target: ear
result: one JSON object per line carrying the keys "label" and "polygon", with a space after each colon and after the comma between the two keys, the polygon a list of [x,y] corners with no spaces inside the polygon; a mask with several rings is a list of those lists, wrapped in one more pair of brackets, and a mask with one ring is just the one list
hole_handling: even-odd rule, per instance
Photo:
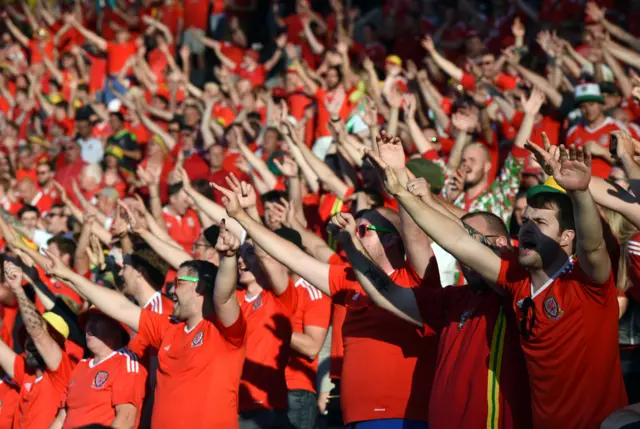
{"label": "ear", "polygon": [[485,161],[484,166],[484,171],[485,175],[488,175],[490,173],[492,166],[492,165],[491,161]]}
{"label": "ear", "polygon": [[571,246],[576,237],[575,230],[565,230],[561,235],[560,239],[560,243],[561,247]]}
{"label": "ear", "polygon": [[505,249],[510,247],[510,242],[508,238],[504,236],[501,236],[496,239],[496,247],[497,247],[501,249]]}

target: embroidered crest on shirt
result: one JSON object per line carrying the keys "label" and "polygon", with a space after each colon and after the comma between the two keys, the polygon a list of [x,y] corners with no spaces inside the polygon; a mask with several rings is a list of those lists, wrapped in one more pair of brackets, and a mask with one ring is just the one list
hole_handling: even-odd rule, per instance
{"label": "embroidered crest on shirt", "polygon": [[187,225],[190,227],[194,227],[195,224],[193,219],[189,217],[189,218],[186,219]]}
{"label": "embroidered crest on shirt", "polygon": [[461,316],[460,320],[457,326],[459,330],[462,330],[463,328],[470,318],[472,314],[474,309],[470,309],[465,311],[464,311]]}
{"label": "embroidered crest on shirt", "polygon": [[559,305],[554,297],[549,297],[544,301],[543,305],[545,312],[550,319],[554,320],[558,320],[564,313],[562,309],[560,309]]}
{"label": "embroidered crest on shirt", "polygon": [[109,373],[105,371],[101,371],[96,374],[92,387],[100,389],[104,386],[108,378]]}
{"label": "embroidered crest on shirt", "polygon": [[253,302],[253,309],[254,311],[261,307],[262,303],[262,294],[261,294],[257,296]]}
{"label": "embroidered crest on shirt", "polygon": [[191,343],[191,347],[193,348],[198,347],[203,344],[204,337],[204,333],[201,331],[202,332],[198,332],[193,338]]}

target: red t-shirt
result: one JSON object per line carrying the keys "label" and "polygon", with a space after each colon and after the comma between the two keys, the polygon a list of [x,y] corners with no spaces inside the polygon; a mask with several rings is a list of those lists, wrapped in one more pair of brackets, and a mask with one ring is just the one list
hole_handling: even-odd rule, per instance
{"label": "red t-shirt", "polygon": [[159,10],[159,14],[161,17],[161,22],[166,25],[174,36],[178,36],[178,30],[179,22],[184,16],[184,11],[182,5],[177,1],[169,5],[165,5],[161,6]]}
{"label": "red t-shirt", "polygon": [[[542,132],[546,133],[549,140],[552,145],[558,145],[560,136],[561,123],[549,116],[543,116],[542,119],[534,124],[530,139],[535,144],[543,148],[542,136]],[[524,114],[517,110],[511,121],[511,125],[516,129],[519,129],[524,118]]]}
{"label": "red t-shirt", "polygon": [[183,247],[186,252],[190,253],[194,243],[197,239],[201,231],[201,226],[197,213],[191,209],[188,209],[184,216],[173,215],[165,208],[162,213],[165,220],[170,237]]}
{"label": "red t-shirt", "polygon": [[20,396],[20,389],[15,383],[6,376],[0,380],[0,428],[11,428],[12,426],[14,417],[17,409]]}
{"label": "red t-shirt", "polygon": [[289,359],[289,347],[292,331],[291,318],[295,311],[298,298],[294,287],[291,281],[283,294],[278,296],[266,289],[251,299],[247,299],[245,290],[238,290],[237,295],[247,327],[246,358],[240,383],[239,406],[239,412],[245,412],[266,409],[287,409],[287,386],[285,380],[285,368]]}
{"label": "red t-shirt", "polygon": [[41,43],[39,40],[31,39],[29,42],[29,49],[31,56],[31,62],[30,60],[31,65],[43,62],[44,58],[42,54],[44,54],[49,60],[54,61],[54,51],[55,47],[52,41],[46,41],[42,47],[42,53],[40,47]]}
{"label": "red t-shirt", "polygon": [[[428,421],[427,404],[429,400],[436,362],[437,340],[435,336],[425,337],[421,330],[373,305],[356,279],[354,272],[349,265],[339,264],[330,266],[329,282],[333,303],[346,307],[346,315],[342,330],[344,349],[343,369],[341,379],[341,400],[344,420],[346,424],[360,421],[399,418],[411,420]],[[393,281],[403,287],[413,288],[421,285],[421,279],[412,267],[406,264],[389,275]],[[441,287],[437,274],[432,278],[438,280],[432,284]]]}
{"label": "red t-shirt", "polygon": [[189,330],[184,322],[179,322],[147,310],[142,310],[139,323],[139,334],[148,337],[150,345],[159,350],[158,356],[159,366],[156,374],[157,380],[151,426],[156,429],[207,429],[215,427],[234,429],[238,429],[238,389],[245,353],[246,322],[241,312],[235,323],[226,328],[212,315],[202,320]]}
{"label": "red t-shirt", "polygon": [[[131,351],[137,356],[144,365],[148,365],[150,356],[157,356],[157,350],[149,346],[148,337],[138,335],[134,331],[131,334],[131,339],[127,347]],[[142,307],[144,309],[160,315],[171,316],[173,312],[174,304],[169,298],[161,294],[160,291],[156,291],[151,297]]]}
{"label": "red t-shirt", "polygon": [[63,352],[61,361],[56,371],[46,370],[42,377],[36,377],[34,373],[28,373],[24,357],[16,356],[14,367],[14,380],[20,388],[20,395],[18,408],[14,417],[13,428],[18,429],[47,429],[56,416],[66,388],[73,369],[71,361],[67,354]]}
{"label": "red t-shirt", "polygon": [[234,71],[234,73],[241,79],[246,79],[250,81],[254,87],[259,87],[264,85],[265,80],[267,72],[265,67],[261,64],[257,65],[254,69],[250,70],[243,63],[239,63]]}
{"label": "red t-shirt", "polygon": [[618,343],[618,306],[616,289],[612,273],[605,284],[595,284],[581,269],[578,261],[569,261],[560,275],[532,296],[530,274],[518,264],[516,254],[502,260],[497,286],[505,290],[512,299],[513,307],[520,321],[524,316],[521,306],[524,299],[533,299],[533,306],[529,311],[529,321],[533,312],[533,325],[530,339],[520,338],[529,374],[534,427],[553,429],[598,429],[602,421],[614,411],[627,405],[627,398],[621,370]]}
{"label": "red t-shirt", "polygon": [[183,6],[184,26],[185,30],[191,27],[198,29],[205,30],[207,29],[209,14],[208,16],[210,0],[185,0]]}
{"label": "red t-shirt", "polygon": [[63,428],[70,429],[92,424],[111,425],[116,415],[115,406],[123,404],[133,404],[137,410],[137,421],[134,428],[138,426],[145,390],[147,371],[138,361],[134,354],[125,348],[114,352],[108,357],[95,365],[94,359],[83,359],[75,368],[70,378],[70,383],[64,398],[61,402],[61,406],[66,407],[67,413]]}
{"label": "red t-shirt", "polygon": [[107,66],[108,64],[107,72],[111,75],[115,75],[121,72],[128,59],[136,54],[137,50],[136,45],[134,41],[128,41],[123,43],[107,42]]}
{"label": "red t-shirt", "polygon": [[628,248],[628,264],[629,268],[628,273],[629,281],[632,285],[627,289],[626,294],[635,301],[640,303],[640,232],[636,232],[629,240],[627,244]]}
{"label": "red t-shirt", "polygon": [[[301,278],[295,284],[295,289],[298,296],[298,303],[293,320],[293,333],[304,333],[305,326],[313,326],[328,329],[331,315],[331,300],[316,288]],[[307,357],[293,350],[285,372],[287,387],[290,390],[304,390],[316,393],[316,378],[318,367],[318,358],[311,360]]]}
{"label": "red t-shirt", "polygon": [[[626,130],[626,127],[608,116],[599,126],[593,129],[585,125],[579,124],[573,127],[567,132],[566,143],[568,145],[575,144],[577,148],[584,146],[587,142],[592,141],[608,149],[610,144],[610,135],[613,131],[620,130]],[[593,157],[592,164],[592,175],[607,179],[611,171],[612,167],[608,162],[601,158]]]}
{"label": "red t-shirt", "polygon": [[492,291],[478,293],[468,286],[443,288],[414,288],[416,301],[427,332],[431,330],[440,335],[438,350],[438,360],[432,390],[439,393],[432,395],[429,405],[429,426],[436,428],[461,428],[490,427],[506,429],[521,429],[531,428],[531,410],[528,389],[528,376],[519,342],[519,334],[513,312],[509,304]]}

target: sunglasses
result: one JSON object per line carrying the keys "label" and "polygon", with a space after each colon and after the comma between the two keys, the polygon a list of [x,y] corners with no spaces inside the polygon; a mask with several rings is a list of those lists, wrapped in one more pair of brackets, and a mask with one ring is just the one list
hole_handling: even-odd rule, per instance
{"label": "sunglasses", "polygon": [[39,175],[45,175],[49,173],[49,171],[37,171],[36,174]]}
{"label": "sunglasses", "polygon": [[391,233],[396,232],[392,230],[387,228],[379,227],[372,225],[359,225],[357,229],[357,236],[361,238],[365,236],[368,230],[373,231],[384,233]]}
{"label": "sunglasses", "polygon": [[198,277],[186,276],[180,276],[176,279],[179,280],[191,282],[198,282],[199,280],[199,278]]}

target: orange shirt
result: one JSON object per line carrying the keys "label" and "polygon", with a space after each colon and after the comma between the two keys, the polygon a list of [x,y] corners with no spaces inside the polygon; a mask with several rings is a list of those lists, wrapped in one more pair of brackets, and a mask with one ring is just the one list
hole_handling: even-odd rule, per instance
{"label": "orange shirt", "polygon": [[533,322],[530,339],[521,337],[520,341],[527,365],[531,391],[533,426],[537,428],[554,429],[598,429],[602,421],[614,411],[627,405],[627,398],[621,370],[618,343],[618,308],[616,288],[612,274],[604,284],[595,284],[582,270],[577,260],[568,261],[564,268],[556,278],[532,295],[530,274],[518,264],[516,254],[503,259],[497,285],[506,291],[510,298],[519,321],[524,317],[522,306],[524,299],[533,299],[533,307],[528,310],[528,320]]}
{"label": "orange shirt", "polygon": [[181,245],[187,253],[191,252],[194,243],[200,234],[201,228],[200,222],[198,216],[194,210],[190,209],[182,216],[173,215],[165,208],[163,211],[163,216],[167,225],[168,232],[171,238]]}
{"label": "orange shirt", "polygon": [[42,377],[36,377],[34,373],[27,372],[25,359],[21,356],[16,356],[14,367],[14,380],[20,388],[20,395],[18,407],[14,418],[13,429],[47,429],[56,416],[71,374],[73,369],[72,364],[67,354],[63,352],[61,361],[56,371],[46,370]]}
{"label": "orange shirt", "polygon": [[[63,428],[70,429],[92,424],[111,425],[116,415],[115,406],[123,404],[131,404],[135,406],[138,412],[137,419],[139,421],[145,390],[147,371],[138,361],[134,354],[125,348],[114,352],[108,357],[95,365],[94,359],[83,359],[75,368],[70,378],[70,383],[61,405],[66,406],[67,414]],[[137,422],[135,428],[139,427]]]}
{"label": "orange shirt", "polygon": [[[131,339],[127,347],[131,351],[138,356],[144,365],[149,364],[149,359],[150,355],[157,356],[157,350],[150,347],[147,341],[147,337],[138,335],[135,332],[131,334]],[[161,294],[160,291],[156,291],[142,308],[150,311],[154,313],[166,316],[171,316],[173,312],[174,303],[167,297]]]}
{"label": "orange shirt", "polygon": [[[351,267],[343,263],[330,266],[329,283],[334,304],[346,306],[346,315],[342,330],[344,349],[343,371],[341,377],[341,400],[344,422],[348,424],[361,421],[398,418],[411,420],[428,421],[427,410],[435,368],[438,341],[436,336],[425,337],[419,329],[376,306],[371,302],[358,282]],[[411,288],[420,286],[422,280],[410,265],[406,264],[389,275],[399,286]]]}
{"label": "orange shirt", "polygon": [[11,428],[18,405],[20,394],[20,390],[16,384],[6,376],[0,380],[0,428]]}
{"label": "orange shirt", "polygon": [[157,429],[208,429],[216,427],[234,429],[238,429],[238,389],[245,353],[246,322],[241,312],[235,323],[225,328],[213,315],[202,320],[195,326],[188,330],[184,322],[176,322],[165,316],[159,315],[147,310],[141,310],[138,335],[148,336],[150,345],[159,350],[159,364],[152,421],[152,428]]}
{"label": "orange shirt", "polygon": [[244,412],[265,409],[287,409],[287,388],[285,380],[285,368],[289,359],[289,347],[292,331],[291,319],[297,304],[297,295],[291,281],[282,296],[277,296],[270,291],[265,290],[250,299],[246,298],[246,290],[239,290],[237,294],[247,326],[246,360],[244,364],[240,386],[239,411]]}
{"label": "orange shirt", "polygon": [[[293,320],[293,333],[304,333],[305,326],[313,326],[328,329],[330,321],[331,311],[331,300],[316,288],[301,278],[295,284],[295,289],[298,296],[298,303]],[[318,358],[311,360],[307,357],[293,350],[285,373],[288,390],[304,390],[316,393],[316,378],[318,367]]]}
{"label": "orange shirt", "polygon": [[[586,125],[580,124],[574,126],[567,132],[566,141],[566,145],[575,144],[577,148],[584,146],[587,142],[592,141],[599,145],[605,147],[608,151],[610,142],[609,139],[610,133],[617,130],[626,130],[626,127],[617,121],[607,116],[606,119],[598,126],[592,129]],[[593,157],[592,164],[592,174],[598,177],[607,179],[612,168],[611,164],[601,158]]]}
{"label": "orange shirt", "polygon": [[107,64],[108,62],[107,74],[114,75],[120,73],[128,59],[136,54],[137,49],[134,41],[130,41],[123,43],[107,42]]}
{"label": "orange shirt", "polygon": [[34,64],[43,62],[43,53],[49,60],[54,61],[54,45],[52,41],[47,41],[42,48],[42,53],[39,46],[41,42],[32,38],[29,42],[29,50],[31,55],[31,59],[30,63],[33,65]]}

